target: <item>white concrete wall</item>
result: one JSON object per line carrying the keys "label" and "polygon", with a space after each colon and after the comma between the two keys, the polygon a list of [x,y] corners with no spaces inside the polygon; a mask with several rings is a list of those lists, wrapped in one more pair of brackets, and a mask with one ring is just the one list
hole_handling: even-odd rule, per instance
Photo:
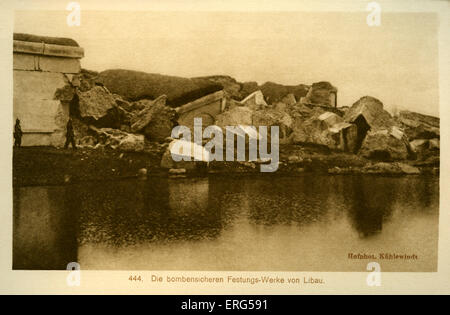
{"label": "white concrete wall", "polygon": [[22,129],[24,133],[22,145],[26,146],[43,145],[63,146],[65,138],[65,126],[69,116],[69,105],[54,99],[55,90],[62,87],[68,83],[67,79],[63,73],[14,70],[13,75],[14,88],[13,95],[13,119],[20,118]]}

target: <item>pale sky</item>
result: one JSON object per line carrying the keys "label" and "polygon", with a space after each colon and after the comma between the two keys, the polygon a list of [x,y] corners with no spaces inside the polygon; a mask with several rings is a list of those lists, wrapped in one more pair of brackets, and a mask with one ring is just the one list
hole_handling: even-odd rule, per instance
{"label": "pale sky", "polygon": [[406,109],[437,116],[439,112],[438,61],[438,20],[436,15],[431,13],[383,13],[381,27],[369,27],[366,22],[366,13],[268,12],[166,12],[82,11],[80,27],[69,27],[66,22],[68,11],[16,11],[14,32],[73,38],[85,49],[85,57],[80,61],[83,68],[99,71],[115,68],[127,69],[187,77],[224,74],[229,75],[240,81],[256,81],[261,84],[268,81],[292,85],[303,83],[308,84],[319,81],[328,81],[338,88],[338,106],[351,105],[362,96],[370,95],[380,99],[388,110],[395,108]]}

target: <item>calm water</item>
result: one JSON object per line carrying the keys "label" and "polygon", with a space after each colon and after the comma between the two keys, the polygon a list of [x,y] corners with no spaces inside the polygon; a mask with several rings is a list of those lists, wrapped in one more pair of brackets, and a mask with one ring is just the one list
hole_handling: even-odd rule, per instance
{"label": "calm water", "polygon": [[14,187],[13,269],[65,269],[68,262],[77,261],[82,269],[149,270],[256,270],[297,271],[366,271],[367,260],[348,260],[348,253],[374,254],[385,253],[417,255],[419,259],[414,261],[379,261],[383,271],[436,271],[437,263],[439,197],[439,181],[437,177],[413,176],[400,178],[367,176],[311,176],[283,178],[218,178],[186,179],[151,179],[143,181],[98,182],[64,186]]}

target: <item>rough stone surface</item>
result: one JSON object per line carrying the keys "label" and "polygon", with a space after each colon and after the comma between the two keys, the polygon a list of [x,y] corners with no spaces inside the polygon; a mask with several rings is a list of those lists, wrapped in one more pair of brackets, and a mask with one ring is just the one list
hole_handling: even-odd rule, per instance
{"label": "rough stone surface", "polygon": [[58,88],[55,92],[54,98],[61,101],[71,101],[73,98],[75,94],[75,89],[69,84],[68,84],[61,88]]}
{"label": "rough stone surface", "polygon": [[344,118],[346,122],[356,123],[358,118],[358,117],[362,116],[370,127],[370,128],[375,129],[389,129],[395,125],[394,121],[389,113],[383,109],[383,105],[382,102],[375,98],[370,96],[364,96],[354,103],[351,108],[346,111]]}
{"label": "rough stone surface", "polygon": [[398,167],[400,168],[403,173],[408,174],[420,174],[420,170],[416,167],[403,163],[397,163]]}
{"label": "rough stone surface", "polygon": [[334,113],[330,112],[325,112],[318,117],[318,119],[326,123],[328,127],[330,127],[338,123],[344,122],[343,121],[343,119],[339,116]]}
{"label": "rough stone surface", "polygon": [[404,130],[409,140],[422,139],[431,139],[440,137],[440,119],[436,117],[430,116],[408,111],[401,111],[399,114],[398,118],[397,118]]}
{"label": "rough stone surface", "polygon": [[313,104],[329,106],[335,106],[334,101],[334,96],[337,92],[337,89],[328,82],[323,81],[321,82],[313,83],[303,101],[310,104]]}
{"label": "rough stone surface", "polygon": [[359,154],[365,158],[388,161],[393,160],[403,160],[407,159],[408,155],[407,147],[404,140],[400,140],[391,135],[388,130],[380,130],[374,131],[370,130],[367,134],[362,144]]}
{"label": "rough stone surface", "polygon": [[393,126],[391,129],[390,134],[395,137],[395,138],[399,140],[404,139],[406,139],[406,137],[403,131],[399,128],[397,126]]}
{"label": "rough stone surface", "polygon": [[429,146],[430,150],[440,150],[440,139],[436,138],[434,139],[430,139],[429,142]]}
{"label": "rough stone surface", "polygon": [[325,112],[325,110],[324,109],[320,107],[316,107],[312,108],[307,106],[306,105],[301,103],[297,103],[296,105],[290,106],[285,105],[286,110],[292,118],[303,120],[313,117],[311,116],[319,115]]}
{"label": "rough stone surface", "polygon": [[240,102],[233,99],[227,99],[226,103],[226,107],[225,110],[230,110],[236,107],[241,107],[243,106]]}
{"label": "rough stone surface", "polygon": [[83,69],[81,69],[80,73],[78,76],[79,82],[80,80],[79,87],[79,91],[84,92],[85,92],[91,89],[95,86],[95,79],[98,74],[99,73],[94,71]]}
{"label": "rough stone surface", "polygon": [[78,145],[81,147],[89,147],[93,148],[98,142],[96,138],[92,136],[85,136],[78,140]]}
{"label": "rough stone surface", "polygon": [[280,101],[281,101],[289,94],[293,94],[297,102],[302,97],[306,96],[309,89],[308,85],[301,84],[292,86],[288,85],[283,85],[272,82],[267,82],[260,86],[259,88],[265,96],[267,103],[271,104],[275,104]]}
{"label": "rough stone surface", "polygon": [[83,118],[91,118],[95,120],[99,120],[107,115],[109,110],[112,110],[116,104],[114,96],[110,93],[103,87],[97,86],[86,92],[78,92],[79,102],[79,106],[80,116]]}
{"label": "rough stone surface", "polygon": [[429,149],[429,140],[427,139],[416,139],[410,142],[410,146],[413,151],[417,153],[422,152]]}
{"label": "rough stone surface", "polygon": [[223,112],[217,116],[216,121],[216,125],[223,128],[227,126],[247,125],[250,126],[252,125],[252,121],[253,111],[247,107],[236,107]]}
{"label": "rough stone surface", "polygon": [[377,162],[379,163],[369,164],[362,168],[361,172],[369,174],[385,174],[396,175],[409,174],[411,175],[420,174],[420,170],[413,166],[404,163],[394,162],[396,163]]}
{"label": "rough stone surface", "polygon": [[253,81],[249,82],[247,82],[241,83],[240,98],[241,99],[243,99],[252,93],[258,90],[259,88],[258,83]]}
{"label": "rough stone surface", "polygon": [[294,122],[292,118],[286,112],[278,110],[274,108],[270,108],[266,109],[260,110],[254,112],[252,118],[252,125],[258,128],[258,127],[263,126],[267,126],[269,131],[271,126],[279,126],[279,133],[280,139],[287,139],[292,132],[292,126]]}
{"label": "rough stone surface", "polygon": [[378,162],[380,163],[370,164],[365,166],[362,170],[363,173],[374,174],[401,174],[401,169],[394,163]]}
{"label": "rough stone surface", "polygon": [[125,110],[129,112],[134,110],[137,109],[133,106],[134,104],[123,99],[120,95],[114,94],[114,97],[117,105],[121,107]]}
{"label": "rough stone surface", "polygon": [[107,128],[103,128],[98,130],[98,138],[101,145],[122,151],[131,152],[140,152],[144,150],[145,146],[145,139],[143,135],[135,134],[131,134],[115,129]]}
{"label": "rough stone surface", "polygon": [[243,105],[253,110],[258,110],[267,107],[267,103],[265,102],[263,93],[259,90],[255,92],[254,92],[248,96],[243,100],[241,102]]}
{"label": "rough stone surface", "polygon": [[122,138],[121,138],[117,148],[118,149],[122,151],[131,152],[140,152],[144,150],[145,144],[145,140],[143,135],[129,134],[125,134],[127,135]]}
{"label": "rough stone surface", "polygon": [[[301,119],[296,119],[293,125],[293,130],[292,139],[293,143],[309,143],[327,146],[334,147],[339,138],[339,134],[334,133],[330,132],[329,128],[333,126],[328,124],[326,119],[323,119],[326,116],[322,116],[323,113],[318,110],[313,116],[305,120]],[[322,120],[318,117],[322,117]]]}
{"label": "rough stone surface", "polygon": [[334,125],[328,129],[332,135],[331,137],[335,140],[334,145],[329,148],[338,149],[347,152],[354,152],[357,144],[357,125],[351,124],[345,122],[341,122]]}
{"label": "rough stone surface", "polygon": [[172,130],[176,122],[176,114],[175,110],[165,105],[166,99],[164,94],[153,101],[148,103],[145,108],[141,110],[138,114],[131,118],[131,131],[134,133],[143,132],[149,140],[154,141],[162,142],[171,135]]}
{"label": "rough stone surface", "polygon": [[282,102],[277,102],[273,107],[274,109],[279,111],[286,112],[287,114],[289,106],[286,104]]}
{"label": "rough stone surface", "polygon": [[436,138],[434,139],[416,139],[410,142],[409,143],[411,150],[415,154],[415,158],[419,161],[423,161],[428,159],[429,157],[434,156],[438,156],[439,158],[440,150],[440,140]]}
{"label": "rough stone surface", "polygon": [[282,98],[281,102],[289,106],[295,105],[297,102],[294,94],[290,93],[289,94]]}

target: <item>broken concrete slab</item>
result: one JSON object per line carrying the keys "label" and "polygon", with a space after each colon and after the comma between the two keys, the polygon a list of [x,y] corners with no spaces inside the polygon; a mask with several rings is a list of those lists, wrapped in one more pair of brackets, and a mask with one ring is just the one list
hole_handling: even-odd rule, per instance
{"label": "broken concrete slab", "polygon": [[112,149],[117,150],[128,152],[142,152],[145,147],[145,139],[144,135],[127,133],[117,129],[107,128],[103,128],[99,129],[96,129],[97,133],[98,141],[102,146],[108,147]]}
{"label": "broken concrete slab", "polygon": [[384,129],[385,130],[379,130],[369,131],[366,136],[359,151],[359,154],[364,157],[370,159],[385,161],[399,160],[403,160],[407,159],[408,155],[408,150],[407,146],[401,138],[400,140],[391,135],[388,130]]}
{"label": "broken concrete slab", "polygon": [[242,104],[252,110],[257,110],[262,109],[268,106],[264,99],[264,97],[263,93],[259,90],[254,92],[241,101]]}
{"label": "broken concrete slab", "polygon": [[322,82],[313,83],[309,89],[308,92],[304,98],[302,98],[302,102],[309,104],[318,105],[333,107],[337,107],[337,89],[331,83],[324,81],[320,81]]}
{"label": "broken concrete slab", "polygon": [[404,129],[406,134],[410,140],[421,139],[431,139],[440,137],[440,119],[436,117],[421,114],[409,111],[401,111],[397,119]]}
{"label": "broken concrete slab", "polygon": [[383,103],[377,99],[373,97],[369,96],[364,96],[354,103],[350,109],[345,113],[344,120],[351,123],[359,124],[359,120],[364,119],[369,128],[376,129],[389,129],[396,124],[388,112],[383,109]]}
{"label": "broken concrete slab", "polygon": [[231,109],[227,110],[220,114],[216,118],[216,125],[224,129],[226,126],[249,125],[248,126],[252,125],[253,112],[250,108],[242,106],[243,107],[235,107]]}
{"label": "broken concrete slab", "polygon": [[287,139],[291,135],[292,131],[292,126],[294,122],[291,116],[284,111],[277,110],[276,108],[268,108],[266,109],[258,110],[253,112],[252,119],[252,125],[256,127],[267,126],[269,131],[271,126],[278,126],[280,134],[280,140]]}
{"label": "broken concrete slab", "polygon": [[[331,116],[322,116],[323,113],[323,111],[315,111],[315,114],[305,120],[306,119],[296,119],[293,125],[293,131],[291,139],[294,143],[308,143],[322,145],[329,147],[334,147],[336,140],[332,136],[332,134],[329,129],[332,126],[327,123],[326,118]],[[321,115],[323,119],[319,119]]]}
{"label": "broken concrete slab", "polygon": [[390,134],[394,137],[399,140],[404,139],[406,139],[405,136],[404,132],[399,128],[397,126],[393,126],[390,131]]}
{"label": "broken concrete slab", "polygon": [[[337,149],[346,152],[354,152],[356,147],[357,141],[357,129],[356,125],[344,122],[342,122],[335,124],[329,128],[330,133],[332,133],[332,137],[335,141],[334,145],[329,148]],[[334,136],[334,134],[338,134],[340,136]]]}
{"label": "broken concrete slab", "polygon": [[206,127],[206,126],[213,125],[218,115],[223,112],[227,104],[227,100],[224,91],[220,91],[207,95],[196,100],[181,106],[176,109],[178,116],[178,121],[179,125],[186,126],[193,129],[194,123],[194,118],[202,118],[202,125]]}
{"label": "broken concrete slab", "polygon": [[283,100],[287,95],[292,94],[297,102],[300,98],[306,96],[307,93],[310,87],[311,86],[303,84],[295,85],[284,85],[272,82],[267,82],[262,85],[259,88],[265,97],[267,103],[271,104],[275,104]]}
{"label": "broken concrete slab", "polygon": [[429,149],[429,140],[427,139],[416,139],[410,142],[410,146],[413,151],[417,153],[422,152]]}
{"label": "broken concrete slab", "polygon": [[282,98],[281,101],[283,103],[289,106],[295,105],[297,102],[297,101],[294,94],[290,93],[289,94]]}
{"label": "broken concrete slab", "polygon": [[171,136],[172,129],[176,124],[177,115],[175,110],[165,105],[166,101],[166,95],[162,95],[153,101],[149,102],[148,106],[142,110],[130,119],[131,129],[132,133],[143,133],[150,141],[164,142],[166,138]]}
{"label": "broken concrete slab", "polygon": [[78,92],[79,102],[79,110],[81,118],[90,118],[96,121],[106,116],[109,110],[113,109],[115,107],[116,103],[114,96],[110,93],[103,87],[99,86],[96,86],[90,90],[86,92]]}
{"label": "broken concrete slab", "polygon": [[326,112],[322,114],[317,118],[327,124],[328,127],[330,127],[338,123],[344,122],[343,121],[342,117],[339,116],[334,113],[330,112]]}

